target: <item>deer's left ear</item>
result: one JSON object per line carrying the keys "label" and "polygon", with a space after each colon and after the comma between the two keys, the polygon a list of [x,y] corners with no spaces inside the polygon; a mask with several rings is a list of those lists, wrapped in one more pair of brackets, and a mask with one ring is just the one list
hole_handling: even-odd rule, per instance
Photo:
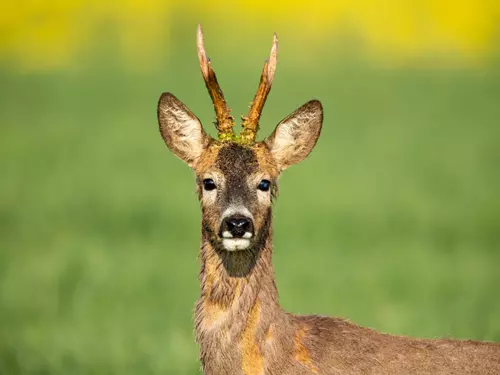
{"label": "deer's left ear", "polygon": [[210,138],[204,131],[201,123],[197,117],[179,100],[172,93],[163,93],[160,98],[158,105],[158,120],[161,134],[165,142],[171,151],[190,166],[193,167],[210,142]]}
{"label": "deer's left ear", "polygon": [[306,103],[280,122],[273,133],[264,141],[277,163],[280,170],[284,170],[290,166],[303,160],[311,152],[317,141],[321,130],[323,118],[323,111],[321,103],[317,100],[313,100]]}

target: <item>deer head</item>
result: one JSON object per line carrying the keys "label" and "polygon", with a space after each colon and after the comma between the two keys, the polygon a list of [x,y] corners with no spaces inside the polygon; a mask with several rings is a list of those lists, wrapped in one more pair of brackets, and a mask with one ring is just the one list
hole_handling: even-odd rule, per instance
{"label": "deer head", "polygon": [[214,106],[219,139],[214,139],[206,134],[199,119],[179,100],[170,93],[162,93],[158,106],[158,118],[161,135],[171,151],[190,166],[196,173],[197,189],[202,208],[202,228],[208,239],[217,250],[229,252],[259,247],[268,234],[271,215],[271,204],[277,193],[277,183],[280,172],[304,159],[312,150],[320,134],[323,116],[321,103],[316,100],[309,101],[279,123],[272,134],[262,141],[256,141],[256,137],[260,116],[273,81],[277,60],[278,41],[275,34],[270,55],[264,66],[257,91],[247,116],[243,118],[243,130],[237,135],[233,130],[235,123],[205,51],[202,29],[198,25],[197,38],[198,54],[202,75]]}

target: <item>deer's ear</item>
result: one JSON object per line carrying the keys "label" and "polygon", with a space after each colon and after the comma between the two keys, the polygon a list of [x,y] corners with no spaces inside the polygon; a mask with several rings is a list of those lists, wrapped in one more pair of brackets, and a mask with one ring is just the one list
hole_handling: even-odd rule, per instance
{"label": "deer's ear", "polygon": [[197,117],[179,100],[172,93],[163,93],[160,98],[158,105],[158,120],[161,134],[165,142],[171,151],[190,166],[193,167],[196,162],[210,142],[210,138],[204,131],[201,123]]}
{"label": "deer's ear", "polygon": [[311,152],[317,141],[321,130],[323,118],[323,112],[321,103],[317,100],[312,100],[302,106],[280,122],[273,133],[264,141],[270,150],[277,163],[280,170],[284,170],[290,166],[303,160]]}

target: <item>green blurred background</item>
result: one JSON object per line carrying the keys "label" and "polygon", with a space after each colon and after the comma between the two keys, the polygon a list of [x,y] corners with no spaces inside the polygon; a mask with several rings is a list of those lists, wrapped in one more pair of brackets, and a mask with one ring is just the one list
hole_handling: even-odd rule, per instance
{"label": "green blurred background", "polygon": [[324,131],[311,157],[282,175],[280,196],[275,207],[275,266],[282,307],[293,312],[337,315],[389,333],[427,337],[453,337],[500,341],[500,61],[498,52],[500,9],[498,1],[306,1],[179,2],[157,1],[26,1],[3,3],[0,18],[0,374],[200,374],[192,323],[193,306],[199,292],[197,282],[200,215],[192,172],[167,150],[157,130],[156,104],[161,92],[172,91],[198,115],[212,134],[214,114],[198,68],[195,45],[196,23],[203,23],[208,52],[234,114],[244,114],[253,95],[275,30],[280,38],[279,62],[274,85],[262,118],[262,136],[270,133],[277,122],[310,98],[320,98],[325,108]]}

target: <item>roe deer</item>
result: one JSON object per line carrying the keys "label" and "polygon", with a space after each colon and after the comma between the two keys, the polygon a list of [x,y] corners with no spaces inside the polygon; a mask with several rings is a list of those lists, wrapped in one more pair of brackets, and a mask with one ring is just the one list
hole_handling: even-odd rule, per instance
{"label": "roe deer", "polygon": [[500,374],[500,344],[442,339],[416,339],[385,334],[353,324],[343,319],[318,316],[296,316],[280,309],[272,262],[272,203],[278,192],[278,175],[286,168],[301,161],[311,152],[320,134],[323,117],[322,104],[317,100],[309,101],[279,123],[273,133],[263,141],[255,141],[261,112],[271,87],[276,66],[278,42],[274,35],[270,57],[265,63],[258,88],[247,117],[243,117],[243,131],[238,135],[233,132],[234,121],[205,51],[202,29],[198,25],[197,46],[202,75],[214,105],[219,139],[214,139],[206,134],[198,118],[171,93],[163,93],[158,103],[158,118],[161,134],[169,149],[191,167],[196,175],[197,189],[202,211],[201,266],[199,277],[201,296],[196,305],[195,316],[196,341],[199,345],[202,368],[206,375],[388,374]]}

